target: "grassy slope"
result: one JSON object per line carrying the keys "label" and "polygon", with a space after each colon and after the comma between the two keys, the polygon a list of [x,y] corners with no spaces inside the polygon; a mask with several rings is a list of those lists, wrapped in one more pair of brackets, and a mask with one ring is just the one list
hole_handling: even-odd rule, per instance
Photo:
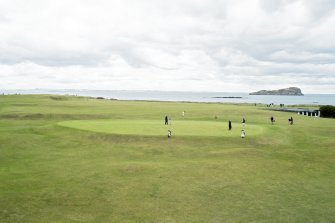
{"label": "grassy slope", "polygon": [[[0,96],[0,222],[253,222],[332,222],[335,217],[335,152],[334,148],[335,120],[327,119],[318,119],[293,115],[296,124],[292,126],[287,125],[287,119],[291,114],[263,110],[253,106],[191,103],[168,103],[111,101],[69,97],[52,99],[48,96]],[[260,126],[265,130],[263,135],[256,135],[242,140],[238,137],[177,136],[168,141],[166,137],[154,136],[117,135],[78,130],[60,126],[56,123],[69,120],[113,119],[145,119],[162,120],[166,114],[171,115],[174,121],[178,121],[183,110],[187,111],[184,120],[195,121],[213,121],[215,116],[225,124],[229,118],[235,123],[240,121],[244,115],[248,124]],[[275,115],[277,123],[273,127],[268,123],[271,115]]]}

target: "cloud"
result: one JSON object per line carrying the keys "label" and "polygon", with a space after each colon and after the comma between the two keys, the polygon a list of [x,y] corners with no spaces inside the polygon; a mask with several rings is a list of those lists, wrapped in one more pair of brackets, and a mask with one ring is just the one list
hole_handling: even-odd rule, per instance
{"label": "cloud", "polygon": [[301,52],[291,52],[284,50],[279,50],[281,51],[277,51],[272,54],[271,54],[269,58],[274,61],[281,62],[302,63],[308,63],[317,64],[322,63],[320,64],[329,63],[333,63],[335,60],[335,54],[327,53],[315,53],[303,51]]}
{"label": "cloud", "polygon": [[319,2],[308,0],[276,0],[272,1],[258,0],[202,0],[168,1],[146,0],[135,1],[125,0],[73,0],[67,1],[33,0],[28,4],[21,0],[5,0],[0,2],[0,29],[2,30],[0,38],[0,88],[79,88],[102,89],[128,89],[214,91],[247,91],[296,85],[305,88],[304,92],[323,92],[334,93],[335,85],[334,77],[335,71],[335,32],[332,28],[335,23],[335,3],[330,0]]}

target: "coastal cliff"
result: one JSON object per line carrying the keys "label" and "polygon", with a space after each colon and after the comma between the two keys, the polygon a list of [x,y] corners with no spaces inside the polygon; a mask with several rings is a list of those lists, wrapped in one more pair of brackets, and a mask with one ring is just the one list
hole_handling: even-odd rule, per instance
{"label": "coastal cliff", "polygon": [[276,90],[263,90],[255,92],[249,93],[249,95],[288,95],[297,96],[301,96],[303,95],[300,88],[294,87],[290,87],[288,88]]}

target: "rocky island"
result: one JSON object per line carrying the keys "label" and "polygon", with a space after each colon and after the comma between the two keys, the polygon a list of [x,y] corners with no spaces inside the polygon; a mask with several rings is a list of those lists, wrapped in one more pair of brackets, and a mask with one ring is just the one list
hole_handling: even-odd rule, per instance
{"label": "rocky island", "polygon": [[300,88],[294,87],[290,87],[288,88],[276,90],[263,90],[255,92],[249,93],[249,95],[286,95],[297,96],[301,96],[303,95]]}

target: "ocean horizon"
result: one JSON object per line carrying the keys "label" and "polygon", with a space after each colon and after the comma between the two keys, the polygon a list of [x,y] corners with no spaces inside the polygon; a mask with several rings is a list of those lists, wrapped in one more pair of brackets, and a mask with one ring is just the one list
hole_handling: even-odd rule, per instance
{"label": "ocean horizon", "polygon": [[82,90],[74,89],[35,89],[23,90],[17,89],[15,90],[0,90],[1,94],[45,94],[70,95],[96,97],[102,97],[107,99],[128,100],[137,100],[183,102],[201,102],[224,103],[254,103],[269,104],[274,103],[274,104],[297,105],[312,105],[316,106],[321,105],[335,105],[335,94],[305,94],[301,96],[271,95],[249,95],[249,93],[241,92],[199,92],[177,91],[167,91],[145,90],[92,90],[80,89]]}

